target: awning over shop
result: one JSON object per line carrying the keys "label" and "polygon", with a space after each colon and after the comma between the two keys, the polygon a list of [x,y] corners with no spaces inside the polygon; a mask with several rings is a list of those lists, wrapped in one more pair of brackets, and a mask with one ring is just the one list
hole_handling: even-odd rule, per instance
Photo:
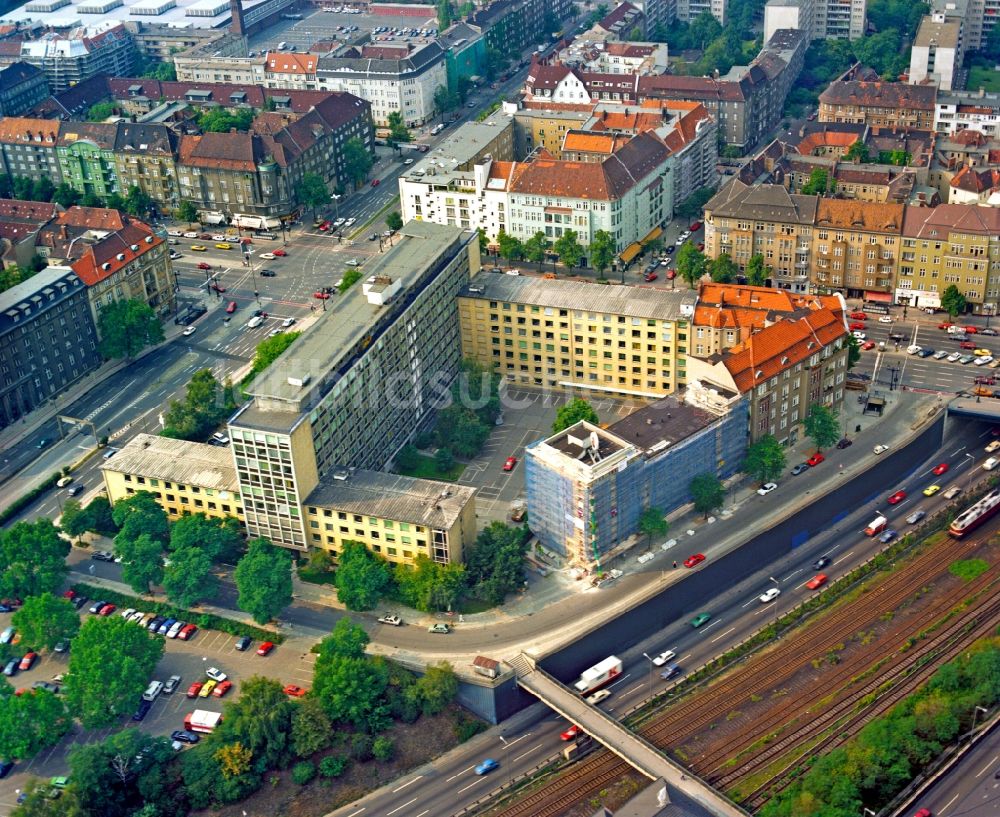
{"label": "awning over shop", "polygon": [[625,250],[621,252],[619,256],[623,263],[627,264],[632,262],[642,251],[642,246],[638,241],[628,246]]}
{"label": "awning over shop", "polygon": [[865,291],[863,300],[875,303],[879,303],[892,304],[893,301],[891,293],[872,291]]}
{"label": "awning over shop", "polygon": [[640,244],[644,246],[657,239],[662,235],[662,228],[658,226],[651,231],[646,237],[641,240]]}

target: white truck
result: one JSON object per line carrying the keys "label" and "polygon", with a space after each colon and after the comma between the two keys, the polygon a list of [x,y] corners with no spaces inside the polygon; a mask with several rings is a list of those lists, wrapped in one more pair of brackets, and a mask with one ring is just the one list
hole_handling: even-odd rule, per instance
{"label": "white truck", "polygon": [[221,721],[222,717],[221,713],[207,711],[205,710],[197,710],[187,715],[184,720],[184,728],[190,731],[202,733],[211,733]]}
{"label": "white truck", "polygon": [[622,672],[622,661],[614,656],[610,656],[582,673],[580,677],[574,684],[575,690],[581,695],[586,695],[608,684]]}

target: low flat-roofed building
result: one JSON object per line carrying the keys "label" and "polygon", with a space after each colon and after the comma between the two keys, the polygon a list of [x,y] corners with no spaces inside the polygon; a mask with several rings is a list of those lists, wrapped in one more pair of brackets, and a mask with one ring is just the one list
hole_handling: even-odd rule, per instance
{"label": "low flat-roofed building", "polygon": [[584,421],[525,448],[525,479],[529,526],[543,545],[562,555],[570,565],[598,573],[602,564],[638,542],[639,519],[645,509],[654,508],[667,515],[690,501],[690,481],[704,472],[724,479],[737,471],[744,457],[747,440],[747,401],[734,389],[725,394],[717,393],[717,400],[696,405],[669,396],[639,410],[606,429]]}
{"label": "low flat-roofed building", "polygon": [[462,563],[464,551],[476,539],[475,488],[369,470],[344,469],[335,471],[318,484],[304,501],[304,517],[310,546],[328,551],[335,559],[348,541],[359,542],[391,563],[412,564],[421,554],[438,563]]}
{"label": "low flat-roofed building", "polygon": [[151,492],[171,519],[202,512],[210,517],[235,517],[243,524],[242,504],[236,470],[231,451],[227,448],[142,433],[138,435],[101,466],[106,491],[111,505],[141,491]]}

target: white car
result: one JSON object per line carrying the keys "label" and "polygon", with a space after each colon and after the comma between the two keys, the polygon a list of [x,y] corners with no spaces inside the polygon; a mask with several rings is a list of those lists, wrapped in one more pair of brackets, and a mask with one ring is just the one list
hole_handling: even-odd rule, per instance
{"label": "white car", "polygon": [[267,252],[269,253],[262,253],[259,258],[267,260],[273,260],[277,257],[273,253]]}
{"label": "white car", "polygon": [[947,362],[955,362],[959,360],[962,356],[962,352],[954,352],[947,356]]}
{"label": "white car", "polygon": [[183,336],[190,336],[194,334],[196,330],[196,326],[188,326],[182,333]]}
{"label": "white car", "polygon": [[281,325],[284,329],[290,327],[296,323],[296,319],[291,317],[284,319]]}
{"label": "white car", "polygon": [[227,674],[215,667],[209,667],[206,671],[206,675],[213,680],[220,683],[227,679]]}
{"label": "white car", "polygon": [[171,627],[166,634],[166,638],[167,637],[171,639],[176,639],[180,631],[187,624],[183,621],[178,620]]}
{"label": "white car", "polygon": [[766,590],[759,598],[760,603],[768,603],[777,598],[780,594],[780,589],[773,587]]}
{"label": "white car", "polygon": [[873,448],[873,454],[879,455],[883,453],[888,450],[890,446],[881,444],[877,445]]}
{"label": "white car", "polygon": [[342,227],[346,220],[344,217],[339,217],[333,221],[333,227]]}
{"label": "white car", "polygon": [[136,612],[135,608],[129,608],[121,613],[121,618],[127,619],[131,617]]}
{"label": "white car", "polygon": [[921,346],[913,344],[907,347],[907,353],[911,355],[915,355],[921,351]]}
{"label": "white car", "polygon": [[196,232],[185,232],[184,234],[183,232],[183,237],[191,239],[195,239],[199,237],[199,234]]}
{"label": "white car", "polygon": [[346,219],[344,223],[344,227],[349,227],[356,223],[357,219],[354,217],[350,217]]}
{"label": "white car", "polygon": [[226,235],[218,234],[212,236],[212,240],[216,241],[225,242],[228,240]]}
{"label": "white car", "polygon": [[176,260],[182,257],[182,254],[171,250],[170,255],[171,260]]}
{"label": "white car", "polygon": [[594,705],[598,704],[608,698],[611,694],[610,690],[603,689],[597,691],[590,695],[585,699],[587,703]]}
{"label": "white car", "polygon": [[668,650],[661,653],[651,660],[655,666],[661,666],[676,656],[676,652]]}
{"label": "white car", "polygon": [[512,269],[514,270],[509,270],[505,271],[505,274],[511,276],[520,276],[521,274],[519,270],[517,269]]}
{"label": "white car", "polygon": [[932,357],[937,360],[941,360],[948,357],[949,353],[945,350],[938,350]]}
{"label": "white car", "polygon": [[776,483],[769,482],[766,483],[757,490],[757,493],[762,496],[765,496],[778,487]]}
{"label": "white car", "polygon": [[403,161],[403,165],[406,166],[411,165],[415,162],[412,158],[408,158]]}
{"label": "white car", "polygon": [[985,448],[985,452],[991,454],[1000,449],[1000,440],[994,440],[988,444]]}
{"label": "white car", "polygon": [[978,366],[982,366],[993,362],[994,358],[988,355],[978,357],[974,362],[974,365]]}
{"label": "white car", "polygon": [[1000,464],[1000,458],[995,457],[991,457],[984,461],[982,466],[983,470],[990,471],[997,467],[998,464]]}
{"label": "white car", "polygon": [[183,235],[182,231],[178,230],[169,230],[168,235],[172,237],[182,237]]}
{"label": "white car", "polygon": [[893,323],[893,318],[887,315],[879,316],[878,323],[889,324]]}
{"label": "white car", "polygon": [[861,331],[853,331],[852,334],[855,339],[860,340],[866,340],[866,334]]}

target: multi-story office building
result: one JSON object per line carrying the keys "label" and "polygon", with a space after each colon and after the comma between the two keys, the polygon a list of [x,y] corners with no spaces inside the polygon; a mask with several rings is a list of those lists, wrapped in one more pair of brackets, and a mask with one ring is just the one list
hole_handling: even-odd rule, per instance
{"label": "multi-story office building", "polygon": [[0,158],[3,172],[12,176],[23,176],[37,181],[45,177],[57,185],[61,178],[56,149],[61,123],[57,120],[16,117],[0,117]]}
{"label": "multi-story office building", "polygon": [[227,448],[141,433],[137,435],[101,466],[105,489],[112,505],[140,491],[151,492],[171,520],[197,513],[216,518],[235,518],[243,523],[241,499],[232,454]]}
{"label": "multi-story office building", "polygon": [[956,285],[967,300],[973,313],[996,314],[1000,291],[1000,208],[953,204],[943,204],[933,208],[906,207],[903,223],[900,257],[895,295],[897,302],[920,308],[926,307],[939,308],[941,295],[949,285]]}
{"label": "multi-story office building", "polygon": [[98,368],[103,361],[98,349],[98,337],[88,302],[87,288],[78,276],[68,267],[51,266],[0,294],[0,428],[6,428],[67,389]]}
{"label": "multi-story office building", "polygon": [[530,445],[525,449],[525,480],[529,526],[544,546],[563,556],[570,565],[596,573],[610,560],[645,538],[637,537],[642,511],[653,507],[665,515],[690,501],[690,480],[705,472],[724,479],[737,471],[745,455],[747,436],[747,401],[734,389],[694,404],[667,396],[604,429],[583,420],[553,436]]}
{"label": "multi-story office building", "polygon": [[100,123],[73,122],[62,125],[56,145],[56,152],[60,168],[60,179],[85,196],[92,194],[103,200],[113,193],[124,193],[118,184],[115,154],[115,146],[118,130],[118,123]]}
{"label": "multi-story office building", "polygon": [[0,69],[0,117],[19,116],[47,98],[50,92],[44,72],[35,66],[25,62],[16,62]]}
{"label": "multi-story office building", "polygon": [[458,372],[461,356],[459,321],[454,299],[479,266],[477,234],[429,223],[411,222],[400,231],[396,245],[365,271],[365,278],[329,304],[332,308],[249,387],[251,399],[228,423],[248,532],[296,550],[305,550],[311,542],[301,508],[320,482],[329,482],[341,468],[384,469],[418,429],[430,422],[437,404]]}
{"label": "multi-story office building", "polygon": [[585,282],[483,273],[463,291],[458,301],[463,355],[493,367],[513,385],[537,386],[553,389],[575,389],[658,398],[676,391],[685,383],[694,303],[693,293],[683,290],[602,286]]}
{"label": "multi-story office building", "polygon": [[933,129],[936,106],[937,88],[932,85],[915,85],[879,81],[837,80],[832,83],[819,96],[819,121],[835,123],[859,123],[881,128],[908,128],[922,130]]}

